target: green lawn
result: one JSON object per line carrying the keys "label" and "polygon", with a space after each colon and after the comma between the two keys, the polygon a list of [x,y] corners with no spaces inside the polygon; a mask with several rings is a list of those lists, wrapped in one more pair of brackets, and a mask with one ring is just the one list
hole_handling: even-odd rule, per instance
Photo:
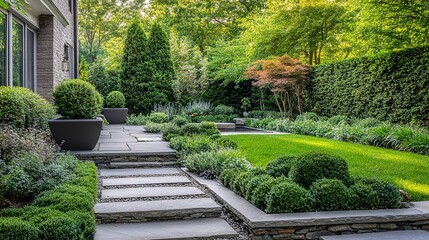
{"label": "green lawn", "polygon": [[429,200],[429,156],[422,155],[357,144],[350,143],[303,135],[287,134],[289,135],[235,135],[226,137],[236,141],[240,150],[246,154],[247,158],[253,165],[265,167],[267,163],[281,155],[306,153],[312,151],[318,151],[337,155],[343,157],[349,164],[350,173],[354,176],[358,176],[371,177],[393,183],[409,192],[412,196],[414,200]]}

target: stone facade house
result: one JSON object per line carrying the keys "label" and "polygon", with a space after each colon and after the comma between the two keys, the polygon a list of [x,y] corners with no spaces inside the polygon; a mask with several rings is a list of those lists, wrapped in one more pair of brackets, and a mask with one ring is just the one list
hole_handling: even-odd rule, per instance
{"label": "stone facade house", "polygon": [[25,0],[29,6],[19,11],[12,7],[6,10],[0,8],[0,85],[17,86],[21,86],[29,88],[38,93],[47,99],[52,101],[52,91],[55,85],[60,81],[69,78],[76,78],[78,74],[77,14],[77,0]]}

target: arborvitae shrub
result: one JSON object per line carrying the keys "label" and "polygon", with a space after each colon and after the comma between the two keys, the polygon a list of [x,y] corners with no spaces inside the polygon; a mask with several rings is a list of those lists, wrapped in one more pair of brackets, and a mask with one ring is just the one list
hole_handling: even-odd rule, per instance
{"label": "arborvitae shrub", "polygon": [[332,179],[335,178],[345,182],[349,180],[348,166],[345,160],[337,156],[332,155],[318,152],[311,152],[300,156],[291,169],[289,175],[291,179],[306,188],[307,188],[314,182],[319,179],[326,178]]}
{"label": "arborvitae shrub", "polygon": [[266,168],[266,173],[274,177],[278,177],[282,176],[287,177],[292,166],[296,160],[298,156],[290,155],[288,156],[281,156],[275,160],[271,162],[269,162]]}
{"label": "arborvitae shrub", "polygon": [[280,183],[273,186],[268,193],[266,197],[267,207],[266,211],[269,213],[280,213],[301,212],[305,212],[313,210],[313,199],[311,195],[307,190],[295,183],[288,181],[284,181]]}
{"label": "arborvitae shrub", "polygon": [[311,193],[315,201],[315,206],[316,210],[323,211],[329,211],[348,210],[349,193],[349,189],[344,185],[344,183],[337,179],[319,179],[311,185],[310,189],[310,193]]}
{"label": "arborvitae shrub", "polygon": [[129,109],[131,113],[136,114],[144,113],[147,114],[151,111],[154,103],[151,94],[156,91],[156,87],[152,80],[154,73],[154,67],[150,58],[150,53],[147,46],[147,38],[142,28],[138,22],[133,22],[127,30],[127,34],[124,47],[124,52],[122,64],[122,91],[127,101],[126,105]]}

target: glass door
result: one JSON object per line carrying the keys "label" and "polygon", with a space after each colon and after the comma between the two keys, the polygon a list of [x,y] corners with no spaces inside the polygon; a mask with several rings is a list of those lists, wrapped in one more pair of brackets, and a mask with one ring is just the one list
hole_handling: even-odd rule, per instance
{"label": "glass door", "polygon": [[26,58],[25,63],[26,61],[25,74],[25,82],[24,86],[34,91],[35,89],[35,33],[31,30],[27,28],[26,33]]}

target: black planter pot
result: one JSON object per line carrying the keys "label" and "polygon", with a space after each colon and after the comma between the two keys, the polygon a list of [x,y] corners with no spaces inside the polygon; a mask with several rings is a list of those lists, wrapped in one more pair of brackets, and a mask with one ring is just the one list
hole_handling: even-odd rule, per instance
{"label": "black planter pot", "polygon": [[128,114],[128,108],[104,108],[103,113],[103,114],[108,122],[110,123],[108,124],[121,124],[125,123],[126,118]]}
{"label": "black planter pot", "polygon": [[54,119],[49,121],[49,126],[53,137],[62,150],[92,150],[97,143],[100,136],[102,125],[102,119],[97,118],[95,119]]}

